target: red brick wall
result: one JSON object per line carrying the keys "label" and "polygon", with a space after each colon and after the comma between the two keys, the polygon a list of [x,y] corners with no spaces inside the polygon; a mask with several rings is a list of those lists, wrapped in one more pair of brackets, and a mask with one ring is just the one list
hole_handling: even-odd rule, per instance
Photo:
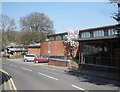
{"label": "red brick wall", "polygon": [[40,55],[40,48],[28,48],[28,52],[29,54],[33,54]]}
{"label": "red brick wall", "polygon": [[59,66],[68,67],[68,62],[56,60],[51,60],[47,63],[50,65],[52,65]]}
{"label": "red brick wall", "polygon": [[52,41],[50,42],[50,46],[51,54],[49,55],[57,55],[64,56],[64,50],[63,41]]}
{"label": "red brick wall", "polygon": [[[50,42],[43,42],[41,43],[41,55],[48,55],[48,47],[50,48],[50,51],[51,51],[50,56],[52,56],[52,55],[60,55],[63,56],[65,54],[63,53],[64,51],[63,41],[50,41]],[[48,46],[49,45],[49,46]]]}
{"label": "red brick wall", "polygon": [[[41,45],[41,50],[40,55],[49,55],[48,52],[48,47],[49,47],[51,52],[50,55],[50,56],[54,55],[58,55],[63,56],[65,55],[64,50],[65,52],[65,48],[63,42],[64,41],[51,41],[49,42],[42,42]],[[76,53],[78,49],[76,49],[74,53],[74,56],[76,56]]]}
{"label": "red brick wall", "polygon": [[48,55],[48,42],[42,42],[41,44],[41,48],[40,55]]}

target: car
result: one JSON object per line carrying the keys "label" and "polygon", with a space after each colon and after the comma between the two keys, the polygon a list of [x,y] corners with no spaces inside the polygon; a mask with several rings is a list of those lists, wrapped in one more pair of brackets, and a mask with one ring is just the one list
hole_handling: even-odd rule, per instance
{"label": "car", "polygon": [[34,59],[35,64],[36,63],[43,62],[49,62],[49,57],[45,56],[36,56]]}
{"label": "car", "polygon": [[25,54],[23,58],[23,61],[26,62],[30,61],[34,61],[34,58],[37,56],[34,54]]}
{"label": "car", "polygon": [[50,56],[49,58],[50,60],[54,60],[67,61],[67,62],[72,61],[66,58],[68,57],[62,56]]}

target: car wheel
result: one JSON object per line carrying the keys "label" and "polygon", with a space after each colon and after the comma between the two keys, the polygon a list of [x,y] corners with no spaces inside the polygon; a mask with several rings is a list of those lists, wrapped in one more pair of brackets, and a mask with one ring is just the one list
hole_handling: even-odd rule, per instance
{"label": "car wheel", "polygon": [[24,62],[27,62],[29,60],[25,59]]}

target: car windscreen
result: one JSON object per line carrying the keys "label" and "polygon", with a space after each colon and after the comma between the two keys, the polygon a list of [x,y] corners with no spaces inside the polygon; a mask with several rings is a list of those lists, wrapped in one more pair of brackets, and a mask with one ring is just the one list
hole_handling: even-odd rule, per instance
{"label": "car windscreen", "polygon": [[38,58],[45,58],[42,56],[38,56]]}

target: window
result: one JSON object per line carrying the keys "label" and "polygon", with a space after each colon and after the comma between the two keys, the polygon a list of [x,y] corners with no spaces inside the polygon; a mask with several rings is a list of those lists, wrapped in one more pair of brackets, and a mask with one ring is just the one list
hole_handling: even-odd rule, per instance
{"label": "window", "polygon": [[113,29],[109,29],[108,32],[108,34],[109,36],[113,36],[117,34],[117,30]]}
{"label": "window", "polygon": [[104,31],[102,30],[97,30],[99,31],[94,31],[93,36],[95,37],[99,37],[104,36]]}
{"label": "window", "polygon": [[108,36],[108,30],[104,30],[104,36]]}
{"label": "window", "polygon": [[67,38],[67,36],[65,34],[63,37],[63,40],[66,40]]}
{"label": "window", "polygon": [[50,40],[54,40],[54,37],[49,37]]}
{"label": "window", "polygon": [[62,40],[61,36],[56,36],[56,40]]}
{"label": "window", "polygon": [[88,32],[82,32],[81,37],[81,38],[85,38],[90,37],[90,33]]}

